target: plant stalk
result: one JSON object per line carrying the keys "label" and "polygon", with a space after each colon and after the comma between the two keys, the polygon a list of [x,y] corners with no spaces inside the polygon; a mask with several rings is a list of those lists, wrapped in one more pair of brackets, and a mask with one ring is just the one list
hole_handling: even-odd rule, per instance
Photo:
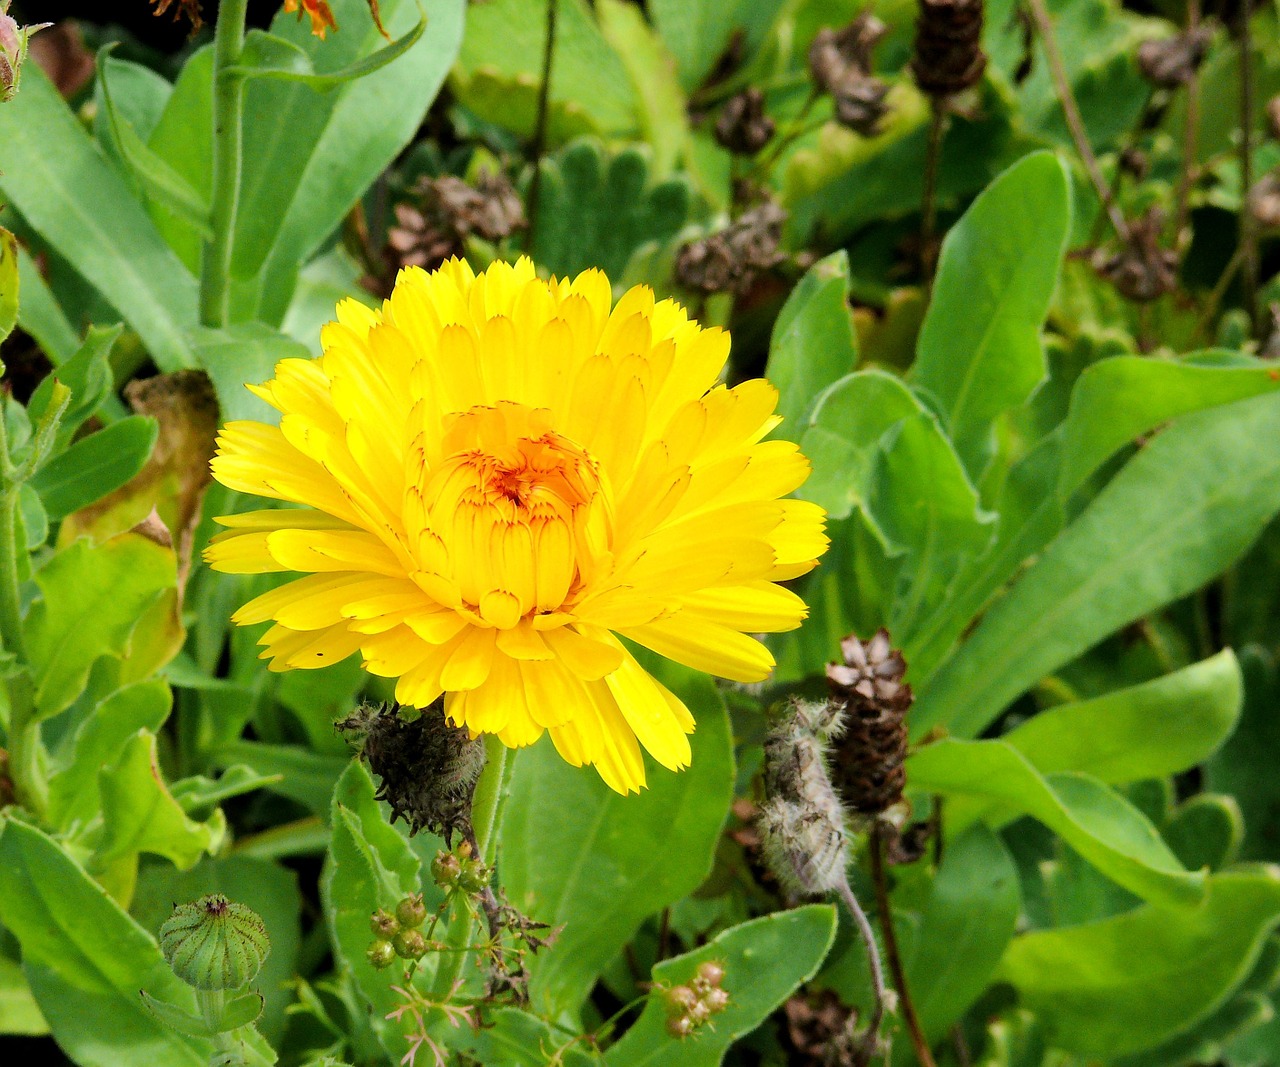
{"label": "plant stalk", "polygon": [[[1191,188],[1197,168],[1195,160],[1198,142],[1198,130],[1200,111],[1200,92],[1199,69],[1195,68],[1186,86],[1185,123],[1183,138],[1183,164],[1177,191],[1173,238],[1175,247],[1181,250],[1190,240],[1185,236],[1188,232],[1190,195]],[[1187,0],[1187,33],[1194,33],[1200,24],[1200,0]]]}
{"label": "plant stalk", "polygon": [[942,101],[935,97],[931,101],[931,116],[926,155],[922,201],[921,246],[920,250],[922,273],[926,292],[931,290],[938,257],[935,253],[934,246],[936,227],[936,201],[937,181],[941,149],[945,126],[945,109]]}
{"label": "plant stalk", "polygon": [[1252,48],[1251,3],[1247,0],[1242,0],[1239,17],[1240,105],[1240,137],[1241,209],[1239,215],[1242,294],[1244,308],[1249,317],[1253,334],[1256,338],[1261,332],[1258,302],[1259,263],[1258,254],[1258,225],[1250,206],[1249,196],[1254,184],[1253,156],[1252,152],[1255,105],[1255,91]]}
{"label": "plant stalk", "polygon": [[547,0],[546,23],[544,49],[534,134],[531,152],[533,168],[527,204],[528,226],[527,251],[532,255],[535,249],[541,186],[541,162],[545,151],[549,111],[549,97],[556,38],[559,0]]}
{"label": "plant stalk", "polygon": [[[854,921],[866,951],[871,978],[874,1002],[864,1038],[867,1062],[880,1051],[880,1034],[889,994],[885,983],[883,967],[874,934],[868,918],[853,892],[847,877],[842,877],[836,888],[837,894],[841,898]],[[851,1024],[855,1019],[851,1016]]]}
{"label": "plant stalk", "polygon": [[202,258],[200,308],[201,321],[206,327],[224,327],[229,320],[231,268],[240,193],[243,145],[244,78],[228,72],[239,64],[244,46],[247,0],[222,0],[215,32],[213,80],[214,93],[213,160],[212,172],[213,186],[210,208],[211,237],[204,245]]}

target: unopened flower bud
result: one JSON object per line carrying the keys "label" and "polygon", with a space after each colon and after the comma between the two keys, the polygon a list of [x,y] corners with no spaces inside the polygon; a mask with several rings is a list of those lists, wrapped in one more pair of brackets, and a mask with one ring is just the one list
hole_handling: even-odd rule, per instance
{"label": "unopened flower bud", "polygon": [[396,917],[386,910],[380,908],[371,915],[370,922],[371,931],[377,938],[390,939],[399,931],[400,925]]}
{"label": "unopened flower bud", "polygon": [[438,886],[443,889],[451,888],[455,886],[461,873],[461,865],[459,859],[454,853],[446,851],[440,851],[431,862],[431,872],[433,879]]}
{"label": "unopened flower bud", "polygon": [[178,906],[160,929],[160,946],[174,973],[187,984],[202,990],[235,990],[247,985],[258,973],[270,949],[269,939],[262,919],[248,907],[231,901],[221,894],[212,894],[192,903]]}
{"label": "unopened flower bud", "polygon": [[703,1024],[709,1019],[712,1013],[704,998],[699,998],[694,1004],[690,1006],[685,1016],[692,1022],[695,1027]]}
{"label": "unopened flower bud", "polygon": [[379,939],[372,942],[367,951],[366,957],[371,966],[377,969],[383,969],[391,965],[397,957],[394,945],[388,940]]}
{"label": "unopened flower bud", "polygon": [[8,14],[9,0],[0,0],[0,102],[10,101],[18,90],[22,66],[27,54],[30,37],[40,30],[52,25],[48,23],[22,27]]}
{"label": "unopened flower bud", "polygon": [[690,1035],[696,1027],[693,1021],[686,1015],[681,1015],[670,1018],[667,1023],[667,1031],[673,1037],[680,1038],[684,1038]]}
{"label": "unopened flower bud", "polygon": [[491,873],[490,869],[481,861],[477,859],[463,861],[457,883],[458,887],[465,893],[479,893],[489,884]]}
{"label": "unopened flower bud", "polygon": [[708,1008],[713,1014],[717,1014],[723,1011],[728,1005],[730,997],[728,992],[722,988],[718,987],[713,987],[704,998],[704,1002]]}
{"label": "unopened flower bud", "polygon": [[715,961],[705,961],[699,966],[697,975],[711,987],[719,986],[724,978],[725,972],[723,966]]}
{"label": "unopened flower bud", "polygon": [[663,995],[669,1015],[675,1016],[685,1014],[692,1005],[697,1002],[698,996],[691,987],[683,985],[679,985],[664,991]]}
{"label": "unopened flower bud", "polygon": [[403,926],[410,928],[420,927],[425,920],[427,911],[423,898],[420,893],[415,893],[404,898],[397,904],[396,917]]}
{"label": "unopened flower bud", "polygon": [[392,943],[395,953],[403,959],[420,959],[426,954],[427,945],[423,936],[417,929],[402,929],[394,937]]}

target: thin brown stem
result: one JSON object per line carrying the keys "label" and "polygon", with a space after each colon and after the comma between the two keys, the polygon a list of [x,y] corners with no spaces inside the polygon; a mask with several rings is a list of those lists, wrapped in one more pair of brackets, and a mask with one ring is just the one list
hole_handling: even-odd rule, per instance
{"label": "thin brown stem", "polygon": [[[874,934],[868,918],[853,892],[846,876],[837,884],[836,891],[853,919],[866,951],[872,983],[873,999],[872,1014],[862,1039],[867,1061],[880,1050],[880,1032],[886,1008],[886,1001],[889,995],[885,982],[883,968]],[[854,1017],[850,1017],[850,1024],[854,1023]]]}
{"label": "thin brown stem", "polygon": [[[1183,164],[1176,196],[1176,207],[1173,236],[1175,247],[1182,249],[1189,240],[1188,234],[1190,191],[1198,170],[1196,160],[1200,114],[1200,90],[1198,65],[1192,72],[1186,86],[1185,109],[1185,124],[1183,134]],[[1200,0],[1187,0],[1187,32],[1192,35],[1198,28],[1200,20]]]}
{"label": "thin brown stem", "polygon": [[1253,336],[1259,336],[1260,324],[1257,294],[1259,265],[1258,260],[1258,227],[1249,203],[1249,195],[1253,185],[1253,132],[1255,105],[1255,92],[1252,47],[1251,6],[1249,0],[1242,0],[1239,19],[1240,85],[1240,159],[1242,200],[1239,218],[1243,304],[1250,320]]}
{"label": "thin brown stem", "polygon": [[879,824],[872,827],[870,846],[871,869],[885,949],[910,1039],[921,1067],[936,1067],[910,993],[894,929],[884,866],[884,843]]}
{"label": "thin brown stem", "polygon": [[1205,302],[1201,316],[1188,342],[1194,344],[1205,336],[1234,277],[1242,264],[1244,251],[1243,247],[1238,247],[1232,258],[1228,263],[1214,288]]}
{"label": "thin brown stem", "polygon": [[528,197],[528,233],[527,246],[530,253],[534,253],[538,219],[541,182],[541,162],[545,151],[549,109],[549,98],[557,29],[558,8],[560,0],[547,0],[546,24],[543,59],[534,134],[531,149],[533,170]]}
{"label": "thin brown stem", "polygon": [[922,201],[921,244],[921,268],[926,291],[931,290],[937,259],[934,248],[936,225],[936,191],[941,147],[945,130],[945,103],[934,96],[931,100],[931,116],[925,161]]}
{"label": "thin brown stem", "polygon": [[1072,138],[1092,183],[1117,235],[1127,243],[1130,239],[1129,228],[1117,204],[1112,190],[1105,178],[1092,148],[1071,86],[1057,41],[1051,17],[1043,0],[1027,0],[1027,4],[1044,48],[1050,74]]}

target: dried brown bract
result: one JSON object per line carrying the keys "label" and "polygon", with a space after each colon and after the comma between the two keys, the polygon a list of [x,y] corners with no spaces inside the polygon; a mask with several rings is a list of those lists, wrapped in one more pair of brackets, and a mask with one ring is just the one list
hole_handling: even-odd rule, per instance
{"label": "dried brown bract", "polygon": [[1099,274],[1112,283],[1121,294],[1130,300],[1141,303],[1153,301],[1173,290],[1177,284],[1178,257],[1175,251],[1160,247],[1159,243],[1164,221],[1163,212],[1153,206],[1143,217],[1128,224],[1128,240],[1119,251],[1109,255],[1100,249],[1094,258],[1094,265]]}
{"label": "dried brown bract", "polygon": [[832,95],[837,121],[863,136],[874,136],[887,110],[885,101],[889,86],[872,74],[872,51],[886,31],[884,24],[873,16],[865,14],[839,30],[824,27],[815,37],[808,54],[810,72],[818,88]]}
{"label": "dried brown bract", "polygon": [[1176,88],[1189,82],[1205,58],[1213,33],[1212,28],[1202,24],[1167,38],[1146,40],[1139,45],[1137,56],[1138,66],[1144,77],[1155,86],[1169,89]]}
{"label": "dried brown bract", "polygon": [[153,14],[158,17],[165,15],[173,7],[173,21],[179,21],[184,17],[189,20],[191,27],[190,33],[194,36],[204,25],[201,7],[201,0],[152,0],[154,8]]}
{"label": "dried brown bract", "polygon": [[677,279],[686,287],[708,293],[746,291],[760,272],[770,269],[785,258],[779,251],[783,225],[787,217],[786,211],[770,200],[745,213],[727,228],[700,240],[688,243],[680,249],[675,266]]}
{"label": "dried brown bract", "polygon": [[750,156],[756,154],[775,134],[775,122],[765,114],[763,93],[758,88],[752,87],[731,97],[724,106],[715,126],[715,138],[720,145],[736,155]]}
{"label": "dried brown bract", "polygon": [[909,67],[920,91],[934,97],[949,97],[965,91],[979,82],[986,67],[987,58],[982,48],[983,0],[920,0],[919,14],[913,56]]}
{"label": "dried brown bract", "polygon": [[395,204],[396,225],[388,232],[388,247],[393,268],[417,266],[432,270],[449,258],[464,255],[466,238],[474,235],[489,241],[498,241],[527,226],[522,199],[504,174],[482,174],[473,186],[452,175],[423,180],[416,188],[417,202]]}

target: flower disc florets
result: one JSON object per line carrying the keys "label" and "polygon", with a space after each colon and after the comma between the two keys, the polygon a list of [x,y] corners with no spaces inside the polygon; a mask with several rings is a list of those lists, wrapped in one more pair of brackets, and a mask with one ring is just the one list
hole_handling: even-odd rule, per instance
{"label": "flower disc florets", "polygon": [[820,507],[784,497],[804,482],[809,465],[790,442],[762,440],[777,425],[775,389],[760,379],[730,388],[717,384],[730,344],[723,330],[702,328],[677,304],[638,286],[614,305],[608,280],[596,270],[564,280],[539,280],[530,262],[495,264],[478,276],[456,259],[432,274],[408,267],[378,312],[346,300],[322,335],[322,358],[281,362],[274,380],[254,390],[282,413],[279,427],[244,421],[225,426],[213,473],[227,487],[303,506],[227,517],[207,556],[214,568],[239,573],[308,572],[244,606],[234,617],[242,625],[274,621],[262,640],[273,670],[324,666],[359,651],[369,672],[397,679],[396,699],[423,708],[444,693],[446,716],[474,736],[491,732],[512,748],[533,743],[546,731],[569,763],[594,765],[610,786],[624,793],[645,784],[641,746],[669,769],[688,765],[693,718],[681,702],[641,668],[618,635],[689,666],[743,682],[765,679],[774,664],[763,644],[746,634],[793,629],[806,615],[802,600],[776,583],[811,570],[826,546]]}

